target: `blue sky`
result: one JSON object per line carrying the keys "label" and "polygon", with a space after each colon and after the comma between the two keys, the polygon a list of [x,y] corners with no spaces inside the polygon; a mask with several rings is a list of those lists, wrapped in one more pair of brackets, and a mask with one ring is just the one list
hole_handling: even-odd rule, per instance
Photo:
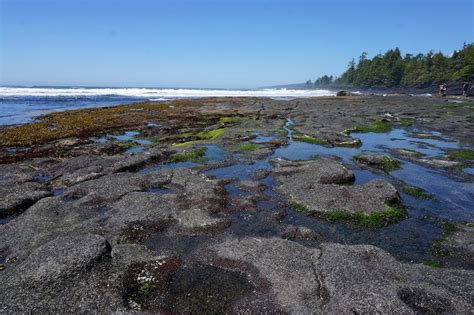
{"label": "blue sky", "polygon": [[305,81],[324,74],[340,75],[350,60],[359,56],[362,51],[367,51],[370,56],[398,46],[403,54],[425,52],[431,49],[449,54],[465,42],[474,42],[474,0],[410,0],[313,1],[293,0],[185,1],[105,0],[85,1],[1,0],[0,85],[59,85],[247,88]]}

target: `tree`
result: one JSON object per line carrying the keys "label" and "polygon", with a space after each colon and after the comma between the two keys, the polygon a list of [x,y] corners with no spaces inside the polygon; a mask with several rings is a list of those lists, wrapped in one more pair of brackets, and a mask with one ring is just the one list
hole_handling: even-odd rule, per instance
{"label": "tree", "polygon": [[[353,59],[349,64],[346,70],[335,82],[339,84],[345,84],[364,87],[375,86],[395,87],[400,86],[405,86],[424,87],[440,83],[444,81],[453,80],[458,81],[463,80],[470,81],[474,81],[474,44],[464,44],[463,48],[454,52],[450,57],[444,55],[440,52],[436,53],[430,51],[426,54],[416,54],[418,55],[407,54],[402,58],[399,48],[389,50],[383,54],[379,54],[369,59],[367,53],[364,52],[360,55],[357,66]],[[325,75],[316,81],[323,83]]]}

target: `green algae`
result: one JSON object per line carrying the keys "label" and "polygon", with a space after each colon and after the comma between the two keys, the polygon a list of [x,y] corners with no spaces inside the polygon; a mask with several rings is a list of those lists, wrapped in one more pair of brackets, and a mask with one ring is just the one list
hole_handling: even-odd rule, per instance
{"label": "green algae", "polygon": [[293,138],[294,141],[304,142],[317,145],[328,145],[328,143],[325,139],[313,137],[308,135],[294,135]]}
{"label": "green algae", "polygon": [[178,143],[173,144],[173,147],[182,148],[190,146],[195,144],[199,142],[200,141],[192,140],[194,141],[189,141]]}
{"label": "green algae", "polygon": [[0,146],[26,146],[44,143],[56,139],[71,137],[86,137],[113,130],[132,127],[146,122],[154,118],[168,108],[169,104],[139,103],[137,104],[112,107],[85,109],[67,111],[50,113],[39,117],[37,121],[29,124],[6,127],[0,131]]}
{"label": "green algae", "polygon": [[[344,210],[327,211],[320,214],[315,214],[315,216],[320,215],[330,223],[337,223],[343,221],[349,221],[357,227],[371,229],[380,228],[400,221],[406,217],[406,209],[394,207],[386,204],[384,210],[372,212],[368,214],[365,214],[361,212],[351,212]],[[294,211],[305,214],[310,214],[309,209],[304,205],[298,202],[292,201],[290,206]]]}
{"label": "green algae", "polygon": [[220,129],[216,129],[207,131],[202,131],[196,134],[197,139],[202,140],[214,140],[216,139],[223,134],[224,134],[225,130],[224,128],[218,128]]}
{"label": "green algae", "polygon": [[391,158],[387,156],[385,157],[384,158],[383,164],[382,166],[384,171],[388,173],[388,172],[396,170],[401,168],[401,162],[397,160]]}
{"label": "green algae", "polygon": [[412,118],[401,118],[399,123],[401,127],[405,127],[404,128],[412,126],[414,122],[414,119]]}
{"label": "green algae", "polygon": [[241,121],[241,119],[240,117],[230,116],[224,116],[219,119],[219,122],[224,125],[227,124],[232,124],[237,123]]}
{"label": "green algae", "polygon": [[411,156],[419,158],[420,157],[424,156],[424,154],[418,151],[412,149],[406,148],[403,148],[399,149],[400,152],[405,153]]}
{"label": "green algae", "polygon": [[123,149],[126,150],[130,149],[134,147],[140,146],[141,145],[132,140],[128,140],[126,141],[122,141],[117,144]]}
{"label": "green algae", "polygon": [[358,125],[353,128],[354,129],[346,130],[346,134],[349,134],[353,132],[364,133],[372,132],[377,133],[382,133],[389,132],[392,128],[391,124],[389,122],[381,121],[377,121],[370,124],[362,125]]}
{"label": "green algae", "polygon": [[443,231],[442,235],[431,244],[431,249],[434,254],[434,255],[442,257],[445,256],[450,256],[451,252],[450,251],[443,248],[442,244],[452,235],[456,232],[458,231],[458,226],[453,222],[444,222],[442,225]]}
{"label": "green algae", "polygon": [[329,211],[322,214],[328,222],[332,223],[336,223],[342,221],[351,221],[355,225],[362,228],[366,228],[370,229],[379,228],[398,222],[406,217],[406,210],[404,209],[393,207],[385,204],[385,209],[380,211],[375,211],[368,214],[365,214],[361,212],[350,212],[343,210]]}
{"label": "green algae", "polygon": [[[388,156],[384,156],[383,159],[382,163],[379,168],[383,170],[388,173],[392,171],[397,170],[401,168],[401,162]],[[353,156],[354,160],[355,160],[362,163],[370,165],[365,159],[365,155],[363,154],[357,154]],[[378,165],[377,165],[373,165],[371,166],[378,167]]]}
{"label": "green algae", "polygon": [[148,282],[144,283],[138,288],[138,295],[144,298],[148,297],[151,293],[154,288],[154,285]]}
{"label": "green algae", "polygon": [[257,150],[261,148],[262,148],[262,146],[257,144],[249,143],[245,143],[239,145],[234,148],[236,150],[234,151],[244,152],[248,152]]}
{"label": "green algae", "polygon": [[[320,138],[319,138],[304,134],[296,129],[296,127],[292,124],[287,126],[287,128],[293,132],[292,139],[299,142],[304,142],[317,145],[328,145],[328,144],[327,140]],[[286,130],[283,129],[284,134],[285,138],[286,136]]]}
{"label": "green algae", "polygon": [[181,134],[181,136],[186,135],[181,138],[195,138],[195,140],[192,140],[173,144],[174,147],[182,148],[190,146],[194,144],[196,144],[202,141],[214,140],[221,136],[225,132],[225,128],[219,128],[214,130],[204,131],[198,132],[197,134],[193,134],[189,133]]}
{"label": "green algae", "polygon": [[308,208],[302,204],[297,202],[292,202],[291,201],[290,206],[294,211],[302,213],[308,213]]}
{"label": "green algae", "polygon": [[409,185],[402,187],[403,192],[418,199],[427,200],[432,199],[432,195],[429,194],[421,188],[413,186],[407,186]]}
{"label": "green algae", "polygon": [[452,150],[448,152],[448,156],[454,158],[458,158],[468,160],[474,160],[474,150]]}
{"label": "green algae", "polygon": [[443,229],[445,234],[447,235],[451,235],[457,231],[458,231],[458,228],[456,224],[452,222],[445,222],[443,225]]}
{"label": "green algae", "polygon": [[426,260],[422,263],[425,265],[433,268],[442,268],[443,266],[440,262],[432,260],[428,259],[430,260]]}
{"label": "green algae", "polygon": [[180,162],[184,162],[188,161],[195,162],[201,162],[206,161],[204,157],[207,150],[207,148],[203,147],[202,148],[198,148],[194,150],[186,152],[183,152],[177,153],[171,156],[170,161],[175,163]]}

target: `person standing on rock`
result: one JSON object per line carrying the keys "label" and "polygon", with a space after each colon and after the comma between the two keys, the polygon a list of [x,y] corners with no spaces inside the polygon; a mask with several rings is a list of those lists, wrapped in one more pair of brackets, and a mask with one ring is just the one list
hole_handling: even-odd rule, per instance
{"label": "person standing on rock", "polygon": [[468,91],[470,87],[470,86],[469,82],[464,82],[463,87],[463,91],[462,96],[464,97],[468,97]]}
{"label": "person standing on rock", "polygon": [[447,88],[448,86],[446,82],[445,82],[441,84],[439,88],[439,95],[443,97],[445,97],[447,92]]}

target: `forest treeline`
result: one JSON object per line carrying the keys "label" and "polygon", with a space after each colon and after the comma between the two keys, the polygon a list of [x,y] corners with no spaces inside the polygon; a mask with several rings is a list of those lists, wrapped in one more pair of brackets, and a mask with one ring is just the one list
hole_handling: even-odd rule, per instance
{"label": "forest treeline", "polygon": [[313,82],[309,81],[305,84],[315,86],[330,85],[334,84],[339,85],[349,85],[361,87],[417,87],[422,88],[448,81],[474,81],[474,43],[466,44],[461,49],[454,51],[451,56],[445,56],[441,52],[435,53],[431,51],[425,54],[406,54],[403,58],[398,48],[388,50],[383,54],[379,54],[370,59],[365,52],[361,54],[357,63],[353,59],[349,64],[346,71],[338,78],[331,76],[325,75],[317,79]]}

